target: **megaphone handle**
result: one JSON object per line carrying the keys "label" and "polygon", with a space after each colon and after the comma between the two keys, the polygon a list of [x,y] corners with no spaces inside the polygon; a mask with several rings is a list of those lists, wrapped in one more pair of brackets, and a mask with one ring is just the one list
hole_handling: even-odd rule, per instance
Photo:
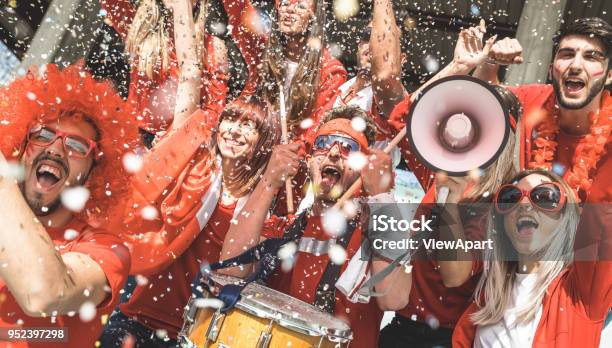
{"label": "megaphone handle", "polygon": [[[362,184],[362,179],[358,178],[349,188],[338,200],[334,206],[334,209],[341,209],[346,200],[350,199],[361,186]],[[383,150],[387,154],[391,152],[399,143],[406,135],[407,129],[405,126],[387,145]]]}
{"label": "megaphone handle", "polygon": [[449,194],[449,187],[445,186],[441,186],[437,194],[436,202],[438,205],[442,205],[445,204]]}

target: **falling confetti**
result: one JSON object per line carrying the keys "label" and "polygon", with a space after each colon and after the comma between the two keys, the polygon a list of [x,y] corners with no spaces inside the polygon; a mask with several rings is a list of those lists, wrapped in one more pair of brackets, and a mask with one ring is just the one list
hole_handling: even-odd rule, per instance
{"label": "falling confetti", "polygon": [[365,131],[367,125],[365,120],[363,118],[356,116],[358,117],[354,117],[351,121],[351,125],[354,130],[358,132],[362,132]]}
{"label": "falling confetti", "polygon": [[0,163],[0,177],[4,177],[19,181],[24,181],[24,169],[22,165],[17,162],[11,161],[8,161]]}
{"label": "falling confetti", "polygon": [[368,160],[366,156],[361,152],[355,151],[357,152],[351,152],[348,157],[348,164],[350,168],[356,171],[360,171],[368,162]]}
{"label": "falling confetti", "polygon": [[341,21],[346,21],[350,18],[356,15],[359,11],[359,0],[335,0],[333,3],[333,11],[336,18]]}
{"label": "falling confetti", "polygon": [[149,205],[142,208],[140,213],[143,219],[151,221],[151,220],[155,220],[158,216],[159,215],[158,211],[154,206],[150,205]]}
{"label": "falling confetti", "polygon": [[135,277],[136,282],[138,286],[144,286],[148,284],[149,282],[148,278],[143,275],[139,274],[138,273]]}
{"label": "falling confetti", "polygon": [[346,219],[343,213],[339,209],[331,208],[326,210],[322,216],[322,226],[325,233],[331,237],[335,238],[340,236],[345,233],[347,223]]}
{"label": "falling confetti", "polygon": [[297,251],[297,247],[296,243],[292,242],[290,242],[282,246],[278,252],[278,257],[282,260],[289,259],[293,258],[295,254]]}
{"label": "falling confetti", "polygon": [[431,55],[426,55],[423,59],[423,63],[426,69],[429,73],[435,73],[439,70],[440,66],[440,64],[437,58]]}
{"label": "falling confetti", "polygon": [[309,129],[314,123],[314,121],[310,118],[304,118],[300,123],[300,128],[303,129]]}
{"label": "falling confetti", "polygon": [[94,303],[90,301],[86,301],[80,306],[79,311],[79,317],[81,321],[85,322],[89,322],[95,318],[96,314],[96,307]]}
{"label": "falling confetti", "polygon": [[78,237],[79,233],[79,232],[73,229],[66,229],[64,233],[64,238],[66,241],[70,241],[75,239]]}
{"label": "falling confetti", "polygon": [[328,254],[331,261],[332,262],[337,265],[341,265],[345,262],[347,257],[347,253],[345,249],[341,246],[337,244],[332,244],[329,248]]}
{"label": "falling confetti", "polygon": [[131,152],[128,152],[123,156],[122,161],[123,166],[125,170],[129,173],[137,173],[142,168],[143,164],[142,158],[138,155],[135,154]]}
{"label": "falling confetti", "polygon": [[69,210],[74,212],[78,212],[82,211],[86,204],[90,196],[90,193],[88,189],[82,186],[77,186],[75,187],[67,188],[62,192],[61,197],[61,201],[64,206]]}

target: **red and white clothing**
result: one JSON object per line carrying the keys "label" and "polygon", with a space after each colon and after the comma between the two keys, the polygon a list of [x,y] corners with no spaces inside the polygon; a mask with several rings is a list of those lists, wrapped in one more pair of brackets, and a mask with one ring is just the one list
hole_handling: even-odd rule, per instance
{"label": "red and white clothing", "polygon": [[[538,135],[538,127],[545,121],[553,117],[556,103],[556,97],[552,85],[534,84],[508,88],[520,99],[524,109],[521,133],[521,164],[523,168],[531,169],[532,156]],[[589,178],[594,179],[590,189],[585,195],[592,202],[604,202],[607,195],[612,195],[612,164],[609,159],[612,146],[609,135],[605,144],[605,150],[589,174]],[[552,159],[552,163],[564,171],[563,179],[566,179],[577,158],[576,149],[581,145],[588,144],[592,139],[588,135],[582,136],[569,135],[560,129],[555,140],[558,144]],[[612,119],[612,98],[609,92],[603,92],[601,101],[600,118]]]}
{"label": "red and white clothing", "polygon": [[[299,251],[293,269],[288,273],[277,272],[269,279],[268,286],[308,303],[314,303],[317,287],[330,260],[326,252],[319,256],[315,254]],[[377,346],[380,323],[383,313],[378,307],[375,300],[368,303],[353,303],[337,289],[336,294],[336,302],[334,315],[338,318],[347,321],[353,331],[353,340],[350,346],[360,348],[369,348]],[[293,222],[294,216],[287,219],[279,218],[274,216],[265,222],[262,232],[262,236],[267,238],[282,237],[285,230]],[[330,238],[323,230],[320,216],[312,216],[307,218],[307,222],[303,237],[327,242]],[[347,256],[347,261],[351,259],[359,249],[362,237],[360,228],[356,227],[346,248]],[[344,262],[342,268],[343,273],[346,269],[348,262]]]}
{"label": "red and white clothing", "polygon": [[[133,180],[133,199],[127,206],[127,215],[123,229],[125,238],[130,246],[133,262],[131,273],[144,275],[147,281],[136,288],[129,301],[120,306],[121,311],[153,330],[163,329],[167,331],[169,336],[176,339],[183,322],[183,311],[191,294],[191,284],[201,264],[218,262],[222,244],[236,208],[246,202],[245,197],[228,207],[219,202],[221,190],[221,174],[216,160],[207,147],[211,133],[211,121],[216,118],[212,110],[194,112],[180,128],[171,130],[145,157],[143,167]],[[159,210],[159,216],[150,220],[143,219],[139,210],[149,205]]]}
{"label": "red and white clothing", "polygon": [[[580,252],[580,259],[594,261],[576,261],[567,268],[549,285],[542,301],[542,311],[536,327],[531,347],[538,348],[563,347],[598,347],[604,321],[612,304],[612,261],[608,261],[612,251],[612,246],[609,242],[612,235],[612,212],[609,204],[603,205],[592,205],[583,210],[580,223],[576,232],[575,250]],[[477,328],[470,319],[470,315],[476,311],[476,305],[472,304],[463,315],[456,327],[453,336],[453,347],[473,347]]]}
{"label": "red and white clothing", "polygon": [[[46,342],[1,342],[0,347],[93,347],[102,330],[102,317],[111,313],[121,297],[120,293],[126,281],[130,265],[130,255],[128,249],[122,244],[122,240],[116,235],[103,230],[94,228],[82,221],[75,219],[68,224],[60,228],[47,228],[48,233],[60,254],[71,253],[80,253],[88,256],[98,264],[105,275],[109,285],[108,294],[105,300],[97,306],[95,317],[90,321],[82,321],[78,313],[71,315],[52,316],[44,318],[30,317],[24,313],[4,283],[0,279],[0,328],[4,329],[9,328],[65,328],[67,332],[68,342],[58,342],[54,343]],[[79,231],[78,238],[68,241],[64,239],[64,234],[67,229]]]}
{"label": "red and white clothing", "polygon": [[[152,133],[165,130],[173,121],[176,96],[176,89],[178,84],[179,68],[173,41],[168,43],[170,59],[168,72],[161,72],[161,67],[157,67],[155,78],[149,79],[146,75],[139,73],[133,66],[131,72],[128,100],[135,103],[139,111],[138,115],[141,117],[140,127]],[[215,59],[215,49],[211,35],[205,35],[207,59],[203,72],[201,98],[201,108],[210,108],[220,113],[225,106],[225,102],[228,92],[228,84],[229,76]],[[100,0],[101,7],[106,11],[106,17],[111,21],[114,28],[125,41],[137,9],[130,0]]]}
{"label": "red and white clothing", "polygon": [[[255,93],[259,71],[259,67],[262,60],[265,47],[268,37],[259,29],[261,21],[260,15],[249,0],[224,0],[223,4],[228,17],[228,22],[232,27],[231,34],[243,57],[248,68],[248,79],[242,93],[247,95]],[[323,114],[322,110],[333,98],[338,88],[346,81],[347,73],[340,61],[332,57],[327,49],[323,49],[320,68],[320,79],[312,114],[313,126],[305,130],[299,129],[301,139],[310,139]],[[296,62],[288,62],[289,73],[293,64],[293,72],[297,67]],[[288,76],[285,86],[287,86],[293,76]]]}

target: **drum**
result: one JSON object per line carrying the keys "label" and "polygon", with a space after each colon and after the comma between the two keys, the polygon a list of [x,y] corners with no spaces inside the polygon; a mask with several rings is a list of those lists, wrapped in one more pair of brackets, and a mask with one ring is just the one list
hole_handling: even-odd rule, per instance
{"label": "drum", "polygon": [[[241,298],[233,309],[224,314],[220,313],[219,309],[207,307],[198,308],[198,299],[190,301],[184,313],[184,324],[179,337],[181,347],[192,348],[287,348],[347,348],[352,338],[352,333],[348,324],[302,301],[256,283],[250,283],[242,291]],[[204,281],[212,293],[204,291],[205,296],[210,299],[214,298],[223,286],[229,284],[239,284],[241,279],[214,273],[206,277]]]}

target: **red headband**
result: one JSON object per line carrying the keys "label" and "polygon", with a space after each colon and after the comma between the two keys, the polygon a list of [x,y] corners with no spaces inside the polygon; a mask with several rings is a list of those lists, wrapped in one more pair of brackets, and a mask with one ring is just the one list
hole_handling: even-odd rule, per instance
{"label": "red headband", "polygon": [[351,124],[351,120],[344,118],[337,118],[329,121],[322,125],[316,133],[315,138],[321,135],[326,135],[339,134],[347,136],[353,139],[359,143],[362,150],[367,150],[369,146],[367,139],[364,133],[354,130]]}

